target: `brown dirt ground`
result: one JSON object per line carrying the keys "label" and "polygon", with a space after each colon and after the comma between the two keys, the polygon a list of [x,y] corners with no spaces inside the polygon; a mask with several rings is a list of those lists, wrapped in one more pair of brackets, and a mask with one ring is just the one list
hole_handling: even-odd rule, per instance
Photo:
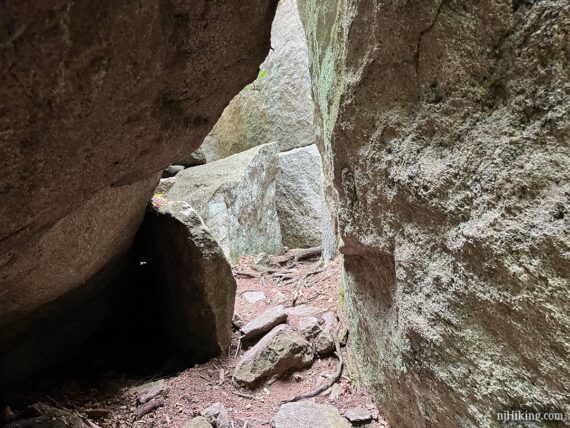
{"label": "brown dirt ground", "polygon": [[[134,414],[136,408],[135,387],[158,378],[134,380],[110,373],[101,377],[96,384],[85,386],[74,380],[65,383],[48,394],[33,398],[55,406],[74,410],[88,416],[94,423],[103,428],[136,427],[142,428],[161,427],[182,427],[188,420],[213,403],[220,402],[227,408],[232,422],[232,427],[241,428],[269,427],[272,418],[278,410],[280,401],[292,398],[298,394],[312,391],[334,372],[338,361],[334,355],[317,359],[311,368],[291,374],[251,391],[239,387],[230,379],[234,368],[244,350],[240,347],[239,333],[234,329],[228,356],[216,358],[205,364],[184,370],[176,375],[165,379],[169,387],[164,406],[135,421]],[[337,311],[338,289],[341,273],[341,257],[321,268],[318,257],[270,268],[278,271],[277,275],[268,273],[260,275],[260,267],[254,264],[254,255],[242,258],[234,269],[238,285],[236,297],[235,311],[244,322],[250,321],[266,309],[281,304],[289,308],[289,324],[296,327],[300,319],[307,316],[319,316],[328,311]],[[332,404],[342,412],[351,407],[365,406],[377,419],[363,426],[376,428],[388,426],[364,390],[353,385],[346,365],[340,381],[331,388],[315,398],[315,402]],[[266,297],[257,303],[247,303],[243,296],[249,291],[261,291]],[[277,276],[284,272],[293,278],[282,280]],[[254,278],[237,273],[244,272],[254,274]]]}

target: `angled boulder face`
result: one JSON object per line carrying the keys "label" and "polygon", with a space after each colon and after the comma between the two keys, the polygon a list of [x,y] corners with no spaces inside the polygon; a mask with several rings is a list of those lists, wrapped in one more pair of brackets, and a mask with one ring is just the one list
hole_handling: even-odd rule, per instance
{"label": "angled boulder face", "polygon": [[[28,318],[32,312],[85,283],[114,259],[122,256],[130,246],[159,172],[199,146],[233,96],[257,75],[259,65],[267,55],[271,25],[277,0],[236,0],[221,2],[183,2],[168,0],[157,2],[123,1],[71,2],[56,0],[47,2],[3,2],[2,13],[0,70],[2,110],[0,123],[0,330],[13,331],[9,324]],[[0,354],[6,345],[0,339]]]}
{"label": "angled boulder face", "polygon": [[276,327],[244,354],[236,366],[233,377],[241,385],[254,388],[260,382],[273,376],[278,376],[292,369],[306,368],[312,364],[314,357],[310,344],[299,334],[286,325],[281,325]]}
{"label": "angled boulder face", "polygon": [[313,125],[314,107],[312,99],[308,61],[307,43],[297,8],[296,0],[288,0],[279,2],[271,33],[271,50],[260,68],[258,78],[244,89],[230,103],[212,130],[199,149],[208,163],[271,141],[276,142],[281,151],[313,144],[315,140]]}
{"label": "angled boulder face", "polygon": [[283,244],[290,248],[307,248],[321,245],[322,209],[322,172],[320,155],[315,144],[311,146],[293,149],[279,154],[279,162],[276,180],[276,203],[281,229]]}
{"label": "angled boulder face", "polygon": [[149,265],[153,276],[161,310],[164,331],[173,349],[188,362],[202,362],[227,350],[231,339],[231,323],[235,299],[236,283],[229,264],[216,241],[195,211],[183,202],[172,202],[148,213],[143,228]]}
{"label": "angled boulder face", "polygon": [[275,307],[269,308],[261,314],[240,328],[242,335],[242,341],[247,341],[257,337],[269,331],[275,326],[286,322],[288,316],[282,305],[280,305]]}
{"label": "angled boulder face", "polygon": [[350,318],[353,357],[391,426],[422,427],[458,426],[465,427],[497,426],[496,414],[518,408],[568,412],[569,373],[567,336],[570,326],[568,311],[570,157],[570,114],[568,44],[570,5],[564,0],[533,2],[493,0],[471,3],[439,1],[414,2],[338,0],[325,2],[302,0],[300,9],[309,41],[314,96],[321,125],[318,138],[338,201],[336,209],[345,267],[345,295]]}
{"label": "angled boulder face", "polygon": [[206,163],[216,161],[271,141],[271,131],[269,127],[269,117],[264,109],[263,96],[259,90],[252,90],[251,87],[246,87],[229,103],[219,120],[198,149],[191,155],[205,158]]}
{"label": "angled boulder face", "polygon": [[194,208],[204,220],[226,255],[235,262],[240,255],[264,252],[269,253],[279,253],[282,247],[281,234],[275,204],[275,178],[277,170],[277,145],[273,143],[262,145],[218,161],[187,169],[178,174],[176,182],[165,196],[168,201],[184,201]]}

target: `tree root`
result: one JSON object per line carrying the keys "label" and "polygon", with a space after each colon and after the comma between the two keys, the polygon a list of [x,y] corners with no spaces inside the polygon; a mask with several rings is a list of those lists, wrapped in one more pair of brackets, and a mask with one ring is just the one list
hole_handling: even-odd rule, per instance
{"label": "tree root", "polygon": [[320,394],[325,391],[329,388],[335,383],[339,380],[342,374],[344,363],[338,338],[338,333],[340,330],[341,325],[339,321],[338,327],[335,330],[333,338],[334,338],[334,341],[338,363],[336,371],[332,376],[330,376],[324,384],[312,391],[308,393],[298,395],[288,400],[283,400],[278,404],[280,405],[284,404],[314,397]]}

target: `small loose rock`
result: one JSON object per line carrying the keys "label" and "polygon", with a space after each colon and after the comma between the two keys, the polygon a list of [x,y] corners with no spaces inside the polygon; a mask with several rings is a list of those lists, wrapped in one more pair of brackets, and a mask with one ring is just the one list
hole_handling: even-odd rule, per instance
{"label": "small loose rock", "polygon": [[319,326],[317,318],[313,317],[307,317],[300,320],[298,326],[299,331],[307,338],[313,338],[317,336],[321,330],[320,326]]}
{"label": "small loose rock", "polygon": [[197,416],[199,417],[194,418],[186,423],[183,428],[214,428],[208,421],[207,419],[202,416]]}
{"label": "small loose rock", "polygon": [[243,332],[242,340],[247,341],[259,336],[269,331],[274,327],[279,324],[286,322],[287,316],[282,305],[276,307],[270,308],[241,328],[242,334]]}
{"label": "small loose rock", "polygon": [[348,409],[344,412],[344,416],[352,423],[362,423],[370,421],[373,419],[373,416],[369,410],[363,407],[353,407]]}

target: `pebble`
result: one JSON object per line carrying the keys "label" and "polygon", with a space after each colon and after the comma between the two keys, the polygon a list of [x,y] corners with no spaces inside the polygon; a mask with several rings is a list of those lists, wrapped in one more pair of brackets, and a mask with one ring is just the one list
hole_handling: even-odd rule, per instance
{"label": "pebble", "polygon": [[263,301],[266,298],[265,293],[258,291],[246,291],[248,292],[244,292],[241,296],[242,298],[246,303],[253,304]]}

